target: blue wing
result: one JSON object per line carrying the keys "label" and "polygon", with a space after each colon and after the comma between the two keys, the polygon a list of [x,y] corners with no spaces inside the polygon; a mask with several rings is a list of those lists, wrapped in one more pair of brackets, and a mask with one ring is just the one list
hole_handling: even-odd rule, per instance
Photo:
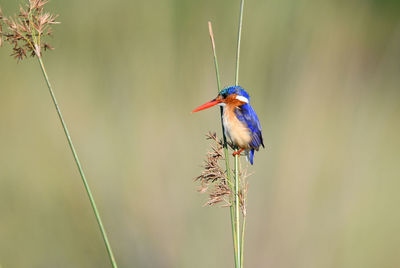
{"label": "blue wing", "polygon": [[261,126],[258,119],[257,115],[251,105],[247,104],[242,105],[236,109],[235,108],[235,113],[238,119],[242,122],[246,124],[247,126],[251,131],[252,138],[249,145],[250,149],[247,155],[249,161],[253,166],[253,163],[254,151],[259,149],[259,148],[261,144],[264,148]]}
{"label": "blue wing", "polygon": [[238,119],[242,122],[244,122],[251,131],[252,135],[252,137],[251,141],[249,145],[252,150],[251,155],[250,153],[251,161],[255,150],[259,151],[258,150],[261,144],[264,148],[262,133],[261,130],[261,126],[258,119],[257,115],[254,110],[250,105],[246,103],[246,104],[242,105],[236,109],[235,108],[235,113]]}
{"label": "blue wing", "polygon": [[251,139],[249,146],[257,151],[261,144],[264,148],[264,145],[261,130],[261,126],[256,113],[253,108],[253,107],[246,103],[235,110],[235,113],[238,119],[242,122],[244,122],[251,131],[252,134]]}

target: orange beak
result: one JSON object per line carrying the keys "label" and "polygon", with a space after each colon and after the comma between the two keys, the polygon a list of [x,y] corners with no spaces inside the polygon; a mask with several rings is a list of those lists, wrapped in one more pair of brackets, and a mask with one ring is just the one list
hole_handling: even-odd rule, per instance
{"label": "orange beak", "polygon": [[222,102],[222,100],[220,99],[215,99],[213,100],[208,102],[198,107],[194,110],[193,109],[192,113],[196,112],[209,108],[218,104]]}

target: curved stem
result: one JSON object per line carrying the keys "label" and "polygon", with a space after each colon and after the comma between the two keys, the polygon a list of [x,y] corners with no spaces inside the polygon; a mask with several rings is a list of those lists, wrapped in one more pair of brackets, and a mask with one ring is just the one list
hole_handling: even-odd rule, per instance
{"label": "curved stem", "polygon": [[62,126],[74,159],[80,174],[83,183],[91,204],[93,210],[100,230],[102,236],[113,268],[117,268],[118,267],[116,262],[105,230],[93,196],[85,176],[77,154],[73,144],[67,127],[63,118],[63,116],[59,107],[51,85],[46,71],[41,57],[38,55],[37,57],[39,61],[40,66],[48,87],[48,89]]}

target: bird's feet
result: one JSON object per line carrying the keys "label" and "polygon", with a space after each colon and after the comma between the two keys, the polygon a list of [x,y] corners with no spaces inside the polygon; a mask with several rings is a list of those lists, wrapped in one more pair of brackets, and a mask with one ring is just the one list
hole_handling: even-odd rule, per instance
{"label": "bird's feet", "polygon": [[233,153],[232,155],[234,156],[239,155],[240,157],[240,153],[245,150],[243,149],[239,149],[241,150],[238,150],[234,152]]}

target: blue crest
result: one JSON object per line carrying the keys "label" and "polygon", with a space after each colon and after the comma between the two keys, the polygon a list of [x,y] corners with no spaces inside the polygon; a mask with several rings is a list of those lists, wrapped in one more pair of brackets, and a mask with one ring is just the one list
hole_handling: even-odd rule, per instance
{"label": "blue crest", "polygon": [[232,87],[227,87],[220,91],[219,95],[226,97],[227,96],[233,94],[237,94],[241,96],[246,97],[250,102],[250,97],[249,95],[242,87],[238,86],[230,86]]}

